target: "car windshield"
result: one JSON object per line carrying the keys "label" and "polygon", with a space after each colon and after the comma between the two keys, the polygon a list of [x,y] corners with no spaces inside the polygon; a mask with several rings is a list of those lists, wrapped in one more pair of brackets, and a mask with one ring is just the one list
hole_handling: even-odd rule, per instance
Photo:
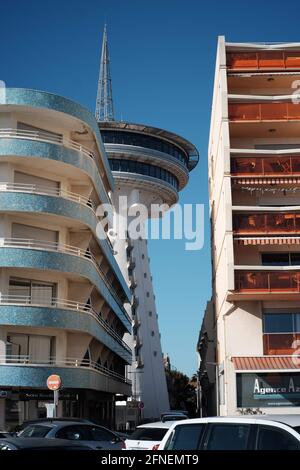
{"label": "car windshield", "polygon": [[23,430],[19,433],[19,437],[45,437],[51,429],[51,427],[43,425],[29,425]]}
{"label": "car windshield", "polygon": [[130,436],[130,440],[135,440],[154,441],[161,441],[165,435],[168,430],[169,429],[161,428],[148,428],[144,427],[146,428],[139,428]]}

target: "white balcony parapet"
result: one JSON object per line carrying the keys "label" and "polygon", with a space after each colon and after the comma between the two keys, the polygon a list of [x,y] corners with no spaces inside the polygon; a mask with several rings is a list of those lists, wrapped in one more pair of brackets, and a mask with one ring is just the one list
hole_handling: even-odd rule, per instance
{"label": "white balcony parapet", "polygon": [[97,362],[86,359],[70,357],[58,359],[50,356],[48,360],[40,361],[37,360],[28,355],[0,355],[0,367],[13,365],[20,366],[46,367],[47,366],[55,367],[76,368],[87,369],[95,371],[118,380],[125,383],[132,384],[126,377],[111,370],[97,363]]}
{"label": "white balcony parapet", "polygon": [[64,309],[69,310],[73,312],[77,311],[78,312],[87,314],[93,317],[103,328],[107,333],[111,336],[129,352],[131,352],[131,349],[115,331],[101,316],[92,306],[79,302],[68,300],[67,299],[53,298],[43,301],[39,300],[38,302],[33,299],[32,296],[5,295],[1,294],[0,297],[0,306],[3,305],[28,306],[44,308],[53,308]]}
{"label": "white balcony parapet", "polygon": [[81,258],[88,259],[93,265],[96,269],[99,275],[121,309],[123,313],[129,322],[131,321],[117,293],[108,280],[105,274],[101,269],[98,264],[96,259],[89,249],[83,250],[77,247],[65,244],[54,242],[43,241],[39,240],[18,238],[0,238],[0,248],[15,248],[37,250],[49,251],[54,252],[60,252],[62,253],[80,257]]}

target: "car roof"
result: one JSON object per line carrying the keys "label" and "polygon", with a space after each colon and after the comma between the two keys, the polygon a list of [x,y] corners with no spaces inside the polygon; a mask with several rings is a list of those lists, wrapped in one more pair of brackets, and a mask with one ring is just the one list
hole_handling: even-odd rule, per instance
{"label": "car roof", "polygon": [[137,429],[146,428],[162,428],[167,429],[176,421],[167,421],[165,422],[159,421],[151,423],[146,423],[137,427]]}
{"label": "car roof", "polygon": [[247,418],[269,420],[286,424],[292,427],[300,426],[300,414],[267,414],[263,415],[243,415],[239,417],[242,418]]}
{"label": "car roof", "polygon": [[[291,427],[292,425],[285,420],[276,419],[276,415],[241,415],[243,416],[227,417],[210,417],[189,419],[175,422],[173,426],[181,426],[190,424],[213,423],[246,423],[250,423],[254,421],[260,424],[265,423],[266,420],[273,424],[280,424],[287,425]],[[284,416],[283,414],[278,416]]]}
{"label": "car roof", "polygon": [[42,421],[29,422],[24,426],[23,430],[30,426],[42,426],[52,428],[64,426],[83,425],[91,425],[93,424],[89,422],[67,421],[62,420],[62,421],[57,420],[53,421],[48,421],[46,420],[44,421],[40,420]]}

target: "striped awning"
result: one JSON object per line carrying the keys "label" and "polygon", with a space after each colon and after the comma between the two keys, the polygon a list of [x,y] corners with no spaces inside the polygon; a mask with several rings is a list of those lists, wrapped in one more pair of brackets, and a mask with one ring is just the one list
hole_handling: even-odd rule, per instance
{"label": "striped awning", "polygon": [[294,184],[299,184],[300,182],[300,177],[290,177],[286,176],[288,177],[275,177],[277,178],[269,177],[256,178],[254,177],[243,177],[235,178],[237,177],[232,177],[232,181],[234,185],[271,185]]}
{"label": "striped awning", "polygon": [[300,237],[234,237],[234,241],[238,244],[243,245],[290,245],[300,244]]}
{"label": "striped awning", "polygon": [[259,357],[232,357],[232,361],[234,365],[236,371],[246,371],[251,370],[255,371],[262,370],[282,370],[286,369],[291,370],[291,369],[300,370],[300,356],[261,356]]}

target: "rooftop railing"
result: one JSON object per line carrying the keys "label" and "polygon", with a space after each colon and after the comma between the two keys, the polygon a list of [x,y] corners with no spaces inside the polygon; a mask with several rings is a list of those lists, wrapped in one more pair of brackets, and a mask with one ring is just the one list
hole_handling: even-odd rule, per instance
{"label": "rooftop railing", "polygon": [[6,295],[0,294],[0,305],[11,305],[28,307],[62,309],[70,310],[74,313],[82,313],[87,314],[94,318],[108,334],[114,338],[119,344],[129,352],[131,352],[131,348],[125,343],[121,337],[103,318],[100,313],[97,312],[92,305],[82,303],[65,299],[55,298],[55,297],[44,299],[37,299],[33,296],[13,295]]}
{"label": "rooftop railing", "polygon": [[42,360],[38,360],[28,355],[0,355],[0,366],[12,365],[23,366],[46,367],[46,366],[57,367],[74,368],[89,369],[115,379],[122,382],[130,384],[132,382],[124,376],[111,370],[108,368],[103,366],[97,362],[87,359],[76,358],[72,357],[68,357],[60,359],[53,357],[49,357],[49,359]]}

